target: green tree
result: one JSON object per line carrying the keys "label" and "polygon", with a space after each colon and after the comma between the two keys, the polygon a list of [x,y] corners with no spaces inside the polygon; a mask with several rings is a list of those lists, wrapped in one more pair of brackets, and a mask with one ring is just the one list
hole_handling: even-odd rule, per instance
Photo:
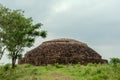
{"label": "green tree", "polygon": [[26,18],[23,13],[24,13],[23,11],[19,10],[12,10],[3,6],[0,6],[0,43],[2,44],[1,49],[2,54],[0,55],[3,55],[3,50],[7,49],[6,50],[10,53],[8,53],[9,57],[11,57],[12,61],[12,68],[16,67],[15,66],[16,60],[17,59],[21,56],[21,52],[23,51],[25,47],[29,47],[33,46],[33,44],[35,40],[35,38],[41,36],[43,38],[45,38],[47,34],[47,32],[43,30],[41,30],[42,23],[41,25],[41,23],[33,24],[33,22],[32,18]]}
{"label": "green tree", "polygon": [[120,64],[120,58],[110,58],[110,63],[114,65],[116,65]]}
{"label": "green tree", "polygon": [[[1,34],[2,29],[0,28],[0,61],[6,48],[2,46],[4,46],[2,43],[2,32]],[[0,3],[0,17],[4,15],[6,12],[7,8],[3,7]],[[1,27],[1,21],[0,23],[0,27]],[[0,18],[0,20],[1,20],[1,19]]]}

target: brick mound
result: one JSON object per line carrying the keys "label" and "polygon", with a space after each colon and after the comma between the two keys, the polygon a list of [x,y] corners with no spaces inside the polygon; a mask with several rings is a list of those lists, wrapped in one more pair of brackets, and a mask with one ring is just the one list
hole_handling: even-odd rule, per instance
{"label": "brick mound", "polygon": [[34,49],[26,53],[24,58],[20,59],[18,62],[18,64],[24,64],[26,63],[38,66],[39,65],[56,64],[54,63],[65,64],[75,64],[79,63],[85,65],[89,63],[107,63],[107,60],[102,59],[100,55],[95,51],[89,47],[88,48],[87,44],[71,39],[54,39],[56,40],[47,41],[42,43],[41,45]]}

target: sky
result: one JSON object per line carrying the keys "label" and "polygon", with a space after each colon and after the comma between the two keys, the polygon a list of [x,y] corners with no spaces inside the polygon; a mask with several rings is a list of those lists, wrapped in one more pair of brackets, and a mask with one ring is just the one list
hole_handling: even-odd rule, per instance
{"label": "sky", "polygon": [[[120,14],[120,0],[0,0],[0,3],[7,7],[11,9],[20,9],[26,12],[23,14],[27,17],[32,17],[35,23],[41,22],[43,24],[42,28],[43,30],[47,30],[48,34],[47,39],[37,38],[35,43],[33,47],[31,48],[27,48],[23,53],[23,54],[30,50],[39,45],[44,41],[60,38],[69,38],[84,42],[85,44],[86,42],[88,46],[92,48],[96,51],[105,59],[109,59],[113,57],[120,57]],[[0,62],[1,63],[10,62],[5,55],[7,54],[5,54]]]}

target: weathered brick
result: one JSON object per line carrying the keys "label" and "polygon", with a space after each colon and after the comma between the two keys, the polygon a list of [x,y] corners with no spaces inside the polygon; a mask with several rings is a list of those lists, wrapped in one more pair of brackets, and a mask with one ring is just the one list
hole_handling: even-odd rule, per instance
{"label": "weathered brick", "polygon": [[102,59],[100,54],[99,54],[91,48],[86,44],[72,39],[57,39],[53,40],[44,42],[39,46],[32,50],[26,53],[24,58],[20,59],[18,62],[19,64],[23,64],[27,63],[38,66],[40,65],[55,64],[55,63],[66,64],[72,63],[73,64],[81,63],[81,64],[85,65],[89,63],[107,63],[107,60]]}

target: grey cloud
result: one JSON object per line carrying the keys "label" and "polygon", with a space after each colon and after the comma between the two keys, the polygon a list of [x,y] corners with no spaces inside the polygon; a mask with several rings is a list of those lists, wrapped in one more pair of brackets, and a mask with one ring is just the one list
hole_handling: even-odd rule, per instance
{"label": "grey cloud", "polygon": [[[1,3],[5,5],[10,8],[15,9],[20,9],[25,10],[25,15],[28,16],[33,17],[34,21],[37,22],[41,22],[45,25],[43,26],[48,32],[48,37],[46,40],[54,38],[64,37],[76,39],[87,43],[92,46],[97,50],[102,53],[110,53],[110,51],[118,54],[114,54],[118,56],[119,56],[120,51],[116,49],[118,49],[115,44],[116,44],[120,45],[120,15],[119,17],[120,11],[119,9],[120,5],[119,6],[120,2],[119,0],[33,0],[35,1],[31,4],[30,2],[30,5],[22,5],[22,0],[21,3],[19,3],[14,1],[6,0],[1,0]],[[107,49],[106,46],[113,46],[114,48],[115,49],[111,51],[109,47]],[[24,0],[23,3],[25,2],[29,4],[29,1],[25,0]],[[113,55],[112,52],[111,55]],[[105,55],[106,56],[110,54]],[[19,1],[21,0],[16,0]],[[98,47],[101,46],[103,47]]]}
{"label": "grey cloud", "polygon": [[[97,5],[90,7],[88,6],[86,10],[84,9],[79,10],[79,5],[76,6],[78,7],[73,7],[72,9],[62,13],[58,13],[49,18],[49,21],[51,22],[46,22],[47,25],[46,25],[49,31],[54,33],[60,36],[63,35],[63,37],[67,36],[80,39],[80,37],[84,40],[91,40],[96,41],[96,42],[101,44],[103,41],[103,44],[108,44],[112,42],[116,43],[119,42],[120,38],[119,39],[120,32],[119,34],[120,26],[120,18],[118,14],[119,12],[120,14],[119,8],[119,4],[114,1],[108,3],[107,2],[103,4]],[[98,8],[95,7],[97,6]]]}
{"label": "grey cloud", "polygon": [[[105,40],[113,38],[112,40],[119,40],[119,37],[118,37],[120,33],[119,32],[120,20],[119,13],[120,13],[119,9],[119,5],[120,1],[116,0],[112,1],[113,0],[107,0],[103,1],[99,0],[90,0],[92,1],[86,0],[73,1],[65,0],[57,0],[59,1],[51,0],[35,0],[33,4],[29,5],[21,5],[23,3],[17,3],[13,1],[13,2],[7,0],[1,1],[9,7],[12,8],[25,10],[25,14],[28,16],[32,16],[35,21],[40,21],[43,23],[45,27],[48,31],[49,32],[59,36],[68,37],[66,36],[70,37],[77,38],[78,35],[80,40],[80,36],[83,40],[86,40],[93,39],[97,41],[102,40],[104,41]],[[72,7],[69,7],[71,8],[67,10],[59,13],[57,13],[51,8],[58,6],[62,6],[58,3],[62,3],[60,2],[64,2],[72,4]],[[29,4],[29,2],[27,1],[25,1],[27,3]],[[18,2],[21,0],[17,0]],[[24,0],[23,2],[24,4]]]}

